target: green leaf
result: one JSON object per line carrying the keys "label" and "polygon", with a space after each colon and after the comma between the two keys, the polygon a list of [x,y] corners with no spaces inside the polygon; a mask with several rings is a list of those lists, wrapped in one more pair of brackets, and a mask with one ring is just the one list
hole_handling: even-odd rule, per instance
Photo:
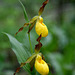
{"label": "green leaf", "polygon": [[[17,40],[12,36],[6,33],[3,33],[7,35],[10,41],[12,48],[12,49],[16,55],[19,63],[21,64],[22,63],[26,62],[26,60],[30,57],[30,53],[28,52],[26,47],[22,47],[24,46]],[[30,73],[30,65],[28,64],[26,64],[23,68]]]}
{"label": "green leaf", "polygon": [[22,6],[24,14],[25,20],[28,22],[29,21],[28,18],[25,7],[24,7],[23,3],[19,0],[18,0]]}

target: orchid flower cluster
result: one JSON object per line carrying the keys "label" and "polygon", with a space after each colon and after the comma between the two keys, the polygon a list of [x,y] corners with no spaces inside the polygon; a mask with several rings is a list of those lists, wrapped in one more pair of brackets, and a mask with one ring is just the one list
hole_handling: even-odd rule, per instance
{"label": "orchid flower cluster", "polygon": [[[15,73],[13,74],[15,75],[18,71],[19,73],[20,68],[22,67],[27,63],[29,63],[32,69],[34,65],[36,70],[36,71],[40,73],[42,75],[48,75],[49,71],[49,67],[47,63],[45,62],[44,57],[42,54],[41,52],[40,54],[40,48],[42,47],[42,43],[40,41],[42,37],[46,37],[48,34],[48,30],[47,26],[43,23],[43,18],[41,16],[42,13],[46,4],[47,4],[49,0],[45,0],[47,1],[43,2],[43,4],[39,10],[38,15],[39,16],[35,16],[28,22],[30,23],[25,23],[23,27],[20,28],[16,34],[17,36],[17,33],[23,30],[23,28],[29,25],[29,28],[28,33],[30,33],[30,32],[34,26],[35,24],[35,29],[36,33],[40,36],[37,38],[38,43],[39,44],[35,45],[35,52],[31,55],[33,56],[29,57],[25,63],[21,63],[21,66],[18,68],[17,69]],[[34,60],[33,64],[30,63]]]}

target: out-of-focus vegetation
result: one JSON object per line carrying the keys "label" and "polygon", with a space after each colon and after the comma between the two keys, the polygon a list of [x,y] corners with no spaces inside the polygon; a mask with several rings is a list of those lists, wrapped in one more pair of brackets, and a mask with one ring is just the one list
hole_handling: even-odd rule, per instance
{"label": "out-of-focus vegetation", "polygon": [[[74,4],[74,0],[50,0],[46,7],[45,8],[44,13],[43,11],[42,17],[44,18],[44,22],[47,26],[49,30],[49,34],[45,39],[44,37],[41,41],[43,44],[43,48],[42,46],[41,51],[45,57],[47,62],[50,64],[51,64],[50,70],[50,74],[53,75],[75,75],[75,19],[74,14],[75,16]],[[16,69],[17,66],[19,66],[17,59],[14,53],[11,49],[11,46],[9,40],[6,35],[5,35],[1,32],[6,32],[14,36],[18,41],[22,43],[30,49],[27,50],[31,49],[29,48],[29,44],[27,32],[27,28],[26,28],[16,36],[13,35],[17,32],[17,31],[26,21],[24,19],[23,11],[21,6],[18,0],[0,0],[0,75],[13,75],[13,73]],[[37,15],[39,9],[41,5],[43,0],[33,0],[35,1],[29,0],[21,0],[25,7],[28,15],[29,20],[30,19],[34,16]],[[36,39],[38,36],[35,31],[35,29],[34,28],[31,32],[31,38],[33,49],[34,51],[34,47],[37,42],[36,43]],[[18,75],[27,75],[23,71]]]}

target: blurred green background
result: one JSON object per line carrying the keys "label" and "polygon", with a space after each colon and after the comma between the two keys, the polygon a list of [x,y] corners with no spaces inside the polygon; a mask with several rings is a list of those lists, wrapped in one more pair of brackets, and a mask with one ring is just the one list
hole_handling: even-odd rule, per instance
{"label": "blurred green background", "polygon": [[[47,26],[49,30],[49,34],[46,38],[42,38],[41,42],[43,43],[43,48],[42,46],[41,51],[45,57],[47,63],[51,64],[50,71],[51,74],[49,75],[75,75],[75,16],[74,18],[75,13],[74,4],[74,0],[50,0],[48,4],[47,4],[43,13],[42,16],[44,20],[44,22]],[[11,46],[8,37],[1,32],[5,32],[8,33],[15,37],[18,41],[22,43],[26,46],[28,46],[29,43],[28,38],[27,32],[28,28],[23,28],[25,29],[16,36],[13,35],[18,31],[18,29],[27,21],[25,21],[22,7],[18,0],[0,0],[0,75],[13,75],[14,72],[19,65],[19,64],[17,60],[16,56],[12,50],[11,51]],[[34,16],[38,14],[38,11],[42,4],[45,0],[21,0],[25,7],[28,15],[29,20],[30,19]],[[31,34],[31,38],[33,49],[33,51],[36,43],[37,43],[36,40],[38,36],[35,31],[35,28],[32,29],[30,36]],[[22,71],[17,74],[19,75],[28,75],[27,72],[25,72],[22,68]]]}

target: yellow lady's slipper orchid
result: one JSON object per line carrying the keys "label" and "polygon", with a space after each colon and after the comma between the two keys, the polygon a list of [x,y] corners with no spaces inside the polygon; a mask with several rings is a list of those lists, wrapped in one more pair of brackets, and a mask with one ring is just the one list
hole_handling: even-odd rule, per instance
{"label": "yellow lady's slipper orchid", "polygon": [[47,64],[42,58],[40,55],[37,55],[35,62],[35,69],[42,75],[47,75],[49,72],[49,68]]}
{"label": "yellow lady's slipper orchid", "polygon": [[42,35],[42,37],[46,37],[48,34],[48,30],[47,26],[43,23],[43,18],[41,17],[40,16],[37,20],[35,28],[36,32],[38,35]]}

